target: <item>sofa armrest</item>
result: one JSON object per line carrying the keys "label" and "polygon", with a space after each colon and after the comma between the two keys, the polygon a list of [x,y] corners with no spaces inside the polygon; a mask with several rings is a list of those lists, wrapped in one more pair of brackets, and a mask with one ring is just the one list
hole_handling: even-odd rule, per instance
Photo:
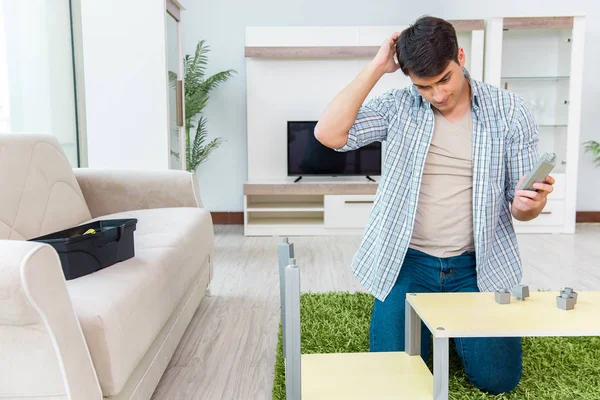
{"label": "sofa armrest", "polygon": [[93,218],[115,213],[134,210],[173,207],[202,207],[196,175],[185,171],[169,170],[150,171],[146,170],[96,169],[81,168],[83,169],[73,169]]}
{"label": "sofa armrest", "polygon": [[[26,394],[30,391],[42,391],[58,387],[64,388],[67,398],[74,400],[102,400],[102,393],[86,342],[71,302],[58,255],[53,248],[45,244],[33,242],[0,240],[0,328],[0,332],[7,335],[8,342],[20,333],[23,338],[31,337],[31,332],[38,332],[49,339],[36,342],[40,347],[28,346],[6,349],[7,357],[0,357],[0,362],[12,365],[0,365],[0,370],[11,372],[18,382],[10,379],[8,390],[15,391]],[[31,363],[39,360],[39,353],[51,348],[48,354],[54,352],[56,362],[52,357],[44,359],[52,361],[51,365],[35,365],[33,369],[41,371],[59,366],[60,371],[50,371],[49,375],[57,377],[55,381],[32,382],[33,377],[29,368],[20,371],[15,369],[23,366],[23,362],[16,362],[16,356]],[[6,343],[1,336],[0,343]],[[57,382],[59,375],[63,382]],[[13,345],[19,347],[13,340]]]}

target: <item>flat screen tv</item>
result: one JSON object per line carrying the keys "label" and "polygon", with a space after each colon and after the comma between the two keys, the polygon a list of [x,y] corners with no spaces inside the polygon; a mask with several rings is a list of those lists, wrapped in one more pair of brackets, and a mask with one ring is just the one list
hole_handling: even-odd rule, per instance
{"label": "flat screen tv", "polygon": [[288,176],[308,176],[312,175],[329,176],[358,176],[381,175],[381,163],[382,151],[380,142],[375,142],[354,151],[342,152],[336,151],[321,144],[314,136],[314,131],[317,121],[288,121],[287,132],[287,158]]}

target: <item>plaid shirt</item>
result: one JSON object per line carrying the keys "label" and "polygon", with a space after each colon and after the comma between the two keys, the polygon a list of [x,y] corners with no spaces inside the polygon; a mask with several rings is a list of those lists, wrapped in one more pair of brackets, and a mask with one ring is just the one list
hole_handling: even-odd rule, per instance
{"label": "plaid shirt", "polygon": [[[355,122],[349,132],[347,143],[337,151],[354,150],[375,141],[387,141],[384,166],[370,217],[359,249],[352,259],[352,271],[365,288],[381,301],[387,297],[399,274],[412,235],[422,174],[434,128],[434,115],[430,104],[420,96],[413,84],[403,89],[395,89],[367,101],[360,109]],[[476,256],[478,286],[481,291],[492,291],[498,288],[510,288],[521,281],[522,269],[517,240],[513,227],[510,206],[518,180],[531,169],[537,160],[538,130],[532,113],[520,97],[511,92],[471,79],[467,70],[462,68],[471,86],[473,121],[473,145],[472,149],[473,171],[473,227]]]}

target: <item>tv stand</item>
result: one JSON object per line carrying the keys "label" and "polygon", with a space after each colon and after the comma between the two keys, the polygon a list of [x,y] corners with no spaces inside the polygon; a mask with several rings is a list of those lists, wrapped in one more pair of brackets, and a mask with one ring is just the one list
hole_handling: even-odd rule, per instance
{"label": "tv stand", "polygon": [[[373,178],[368,175],[366,175],[366,179],[372,182],[376,182]],[[302,176],[298,176],[293,182],[296,183],[300,181],[303,177]]]}
{"label": "tv stand", "polygon": [[300,185],[292,181],[298,177],[247,182],[244,186],[244,232],[246,236],[307,235],[344,235],[348,234],[359,235],[363,234],[373,206],[378,184],[359,177],[352,180],[339,179],[307,181]]}

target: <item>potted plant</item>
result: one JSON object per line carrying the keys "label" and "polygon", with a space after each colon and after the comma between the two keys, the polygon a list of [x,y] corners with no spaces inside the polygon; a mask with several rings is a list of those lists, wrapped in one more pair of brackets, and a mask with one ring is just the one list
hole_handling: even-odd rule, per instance
{"label": "potted plant", "polygon": [[600,143],[596,141],[588,141],[584,143],[584,147],[586,152],[590,152],[595,157],[594,162],[596,163],[596,167],[600,167]]}
{"label": "potted plant", "polygon": [[[208,142],[208,134],[206,126],[206,118],[202,112],[209,98],[210,91],[229,79],[237,71],[230,69],[219,72],[209,77],[205,76],[208,59],[207,54],[210,49],[206,44],[204,39],[197,44],[194,56],[186,55],[184,59],[184,88],[186,148],[186,167],[187,171],[195,173],[200,164],[206,161],[210,153],[224,141],[220,136]],[[177,74],[169,72],[170,84],[175,87],[177,79]],[[195,134],[191,138],[191,131],[195,127]]]}

